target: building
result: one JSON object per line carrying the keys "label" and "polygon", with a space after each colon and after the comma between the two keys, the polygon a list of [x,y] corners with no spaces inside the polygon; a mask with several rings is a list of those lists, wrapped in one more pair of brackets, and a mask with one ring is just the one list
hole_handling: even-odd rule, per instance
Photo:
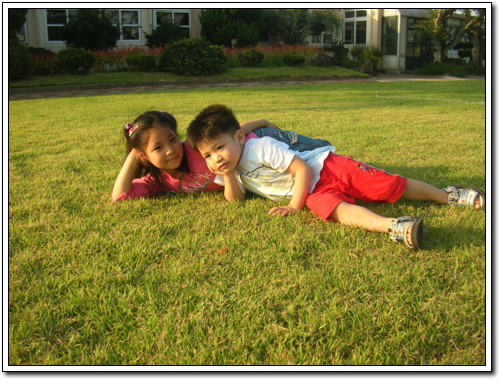
{"label": "building", "polygon": [[[114,24],[120,27],[120,38],[117,42],[117,47],[146,46],[145,33],[149,33],[165,20],[173,20],[183,28],[189,29],[191,37],[200,37],[199,9],[128,9],[112,9],[106,10]],[[45,48],[56,52],[66,47],[60,36],[61,27],[69,20],[70,15],[76,13],[77,9],[29,9],[26,15],[26,23],[24,28],[20,33],[20,39],[26,41],[29,46]]]}
{"label": "building", "polygon": [[320,45],[336,39],[343,41],[345,47],[350,49],[357,45],[364,45],[378,48],[383,52],[384,56],[381,68],[390,71],[411,71],[433,61],[431,41],[415,28],[417,22],[428,17],[429,9],[337,9],[338,14],[341,19],[341,28],[336,35],[326,32],[319,36],[311,37],[309,40],[312,45]]}
{"label": "building", "polygon": [[[417,22],[428,17],[429,9],[334,9],[341,20],[341,30],[334,32],[323,32],[321,36],[309,36],[307,42],[312,45],[321,46],[330,43],[334,40],[342,40],[345,47],[350,48],[356,45],[363,45],[380,48],[385,56],[381,68],[390,71],[411,71],[433,61],[431,41],[415,28]],[[116,25],[120,26],[121,34],[117,47],[142,46],[146,44],[145,33],[149,33],[165,20],[173,20],[182,27],[189,29],[191,37],[199,37],[201,27],[199,21],[200,9],[128,9],[111,9],[107,11]],[[64,9],[29,9],[27,14],[25,27],[21,32],[21,38],[25,40],[29,46],[46,48],[56,52],[66,47],[59,37],[59,31],[69,17],[77,9]],[[452,51],[451,56],[457,53]]]}

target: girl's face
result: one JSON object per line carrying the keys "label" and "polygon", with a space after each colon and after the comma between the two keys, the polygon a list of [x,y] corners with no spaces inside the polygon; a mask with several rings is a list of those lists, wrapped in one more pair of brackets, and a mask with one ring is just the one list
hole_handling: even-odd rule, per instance
{"label": "girl's face", "polygon": [[154,127],[145,132],[142,153],[146,157],[142,157],[151,163],[151,164],[160,169],[170,173],[175,173],[181,164],[184,152],[183,147],[178,137],[170,128],[160,127]]}

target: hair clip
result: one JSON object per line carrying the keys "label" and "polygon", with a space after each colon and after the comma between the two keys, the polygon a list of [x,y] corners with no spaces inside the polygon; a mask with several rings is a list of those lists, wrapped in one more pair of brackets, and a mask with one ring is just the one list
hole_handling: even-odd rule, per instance
{"label": "hair clip", "polygon": [[133,126],[129,123],[126,123],[125,125],[125,129],[128,133],[129,138],[139,127],[139,125]]}

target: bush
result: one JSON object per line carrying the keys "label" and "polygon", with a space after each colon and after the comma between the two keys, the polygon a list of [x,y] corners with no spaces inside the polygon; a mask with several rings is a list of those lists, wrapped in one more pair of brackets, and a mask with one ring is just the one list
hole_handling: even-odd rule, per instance
{"label": "bush", "polygon": [[88,51],[80,49],[74,48],[69,48],[60,51],[56,54],[54,60],[56,67],[64,72],[71,73],[84,73],[89,72],[94,64],[96,59],[94,55]]}
{"label": "bush", "polygon": [[155,58],[151,55],[144,54],[137,51],[132,54],[125,59],[126,64],[128,65],[130,70],[135,71],[153,71],[156,67],[156,62]]}
{"label": "bush", "polygon": [[465,68],[466,72],[466,74],[470,75],[485,76],[486,74],[486,67],[483,65],[470,65]]}
{"label": "bush", "polygon": [[364,72],[373,72],[378,64],[382,63],[383,59],[383,54],[381,50],[377,48],[369,47],[362,45],[356,45],[351,49],[350,53],[356,65],[355,69],[359,69]]}
{"label": "bush", "polygon": [[296,53],[288,53],[283,56],[283,61],[286,66],[299,66],[305,62],[305,58],[301,55]]}
{"label": "bush", "polygon": [[415,70],[415,73],[422,75],[450,75],[458,77],[466,77],[466,67],[463,65],[458,65],[451,63],[434,62],[430,64],[426,65],[419,69]]}
{"label": "bush", "polygon": [[55,53],[50,50],[43,48],[28,47],[29,52],[33,55],[33,75],[38,76],[48,75],[52,75],[56,73],[54,62]]}
{"label": "bush", "polygon": [[160,61],[159,68],[164,71],[186,76],[214,75],[224,71],[224,64],[226,60],[224,53],[221,48],[212,46],[200,39],[193,38],[191,39],[184,39],[173,43],[166,47],[161,56]]}
{"label": "bush", "polygon": [[32,55],[29,51],[26,45],[20,43],[17,38],[13,38],[8,40],[8,80],[15,80],[24,79],[28,77],[32,74],[34,65],[34,60]]}
{"label": "bush", "polygon": [[317,53],[312,57],[311,61],[311,65],[315,66],[324,67],[329,67],[334,65],[335,63],[335,58],[334,53],[330,52],[323,53],[319,52],[321,53]]}
{"label": "bush", "polygon": [[80,48],[93,51],[97,50],[108,49],[114,47],[120,35],[119,27],[113,25],[103,10],[93,9],[78,9],[75,16],[70,17],[69,21],[63,28],[63,39],[66,43],[66,46],[70,48]]}
{"label": "bush", "polygon": [[254,49],[249,49],[247,50],[243,50],[238,53],[238,60],[244,68],[245,67],[255,67],[260,63],[262,62],[264,58],[264,54],[261,52]]}
{"label": "bush", "polygon": [[324,48],[325,51],[333,53],[334,62],[333,64],[337,66],[345,67],[347,64],[349,57],[349,49],[345,48],[342,42],[343,41],[338,41],[334,40],[332,44]]}
{"label": "bush", "polygon": [[183,28],[173,22],[164,22],[149,34],[145,33],[145,37],[147,42],[145,46],[152,47],[163,47],[166,45],[185,38],[189,38],[189,29]]}

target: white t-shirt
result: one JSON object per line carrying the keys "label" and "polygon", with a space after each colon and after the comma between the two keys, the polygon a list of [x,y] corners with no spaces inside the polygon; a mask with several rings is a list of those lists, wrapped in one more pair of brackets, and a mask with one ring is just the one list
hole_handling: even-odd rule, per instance
{"label": "white t-shirt", "polygon": [[[301,158],[309,164],[313,170],[313,174],[309,191],[311,193],[319,179],[324,160],[328,157],[329,153],[335,152],[335,147],[331,146],[320,147],[311,151],[297,152],[290,150],[286,144],[269,137],[262,137],[264,138],[252,139],[246,142],[242,156],[238,165],[235,170],[238,183],[242,191],[247,190],[258,195],[277,201],[291,198],[293,194],[294,184],[294,175],[286,171],[290,165],[295,155]],[[214,182],[218,184],[224,185],[224,180],[222,176],[217,176]]]}

